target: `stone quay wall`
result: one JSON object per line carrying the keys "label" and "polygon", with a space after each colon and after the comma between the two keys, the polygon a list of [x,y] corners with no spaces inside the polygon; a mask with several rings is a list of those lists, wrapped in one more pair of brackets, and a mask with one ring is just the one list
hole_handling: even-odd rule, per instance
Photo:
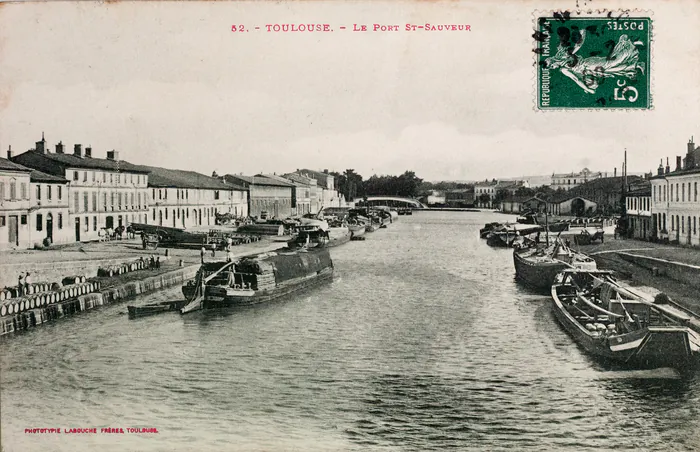
{"label": "stone quay wall", "polygon": [[695,287],[700,288],[700,267],[698,266],[652,257],[633,254],[626,252],[619,252],[617,253],[622,259],[648,269],[657,275],[666,277],[673,280]]}
{"label": "stone quay wall", "polygon": [[[0,336],[17,331],[25,330],[55,319],[109,304],[121,302],[142,294],[151,293],[166,288],[181,285],[186,281],[194,277],[200,265],[198,264],[176,269],[169,272],[116,286],[98,292],[85,294],[62,302],[33,309],[13,315],[5,316],[0,319]],[[113,260],[120,263],[126,260]]]}

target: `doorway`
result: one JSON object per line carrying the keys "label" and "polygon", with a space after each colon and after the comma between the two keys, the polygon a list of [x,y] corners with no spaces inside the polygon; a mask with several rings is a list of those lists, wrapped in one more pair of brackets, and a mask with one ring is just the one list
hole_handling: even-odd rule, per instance
{"label": "doorway", "polygon": [[53,242],[53,218],[51,213],[50,212],[47,216],[46,223],[46,236],[50,244],[54,243]]}
{"label": "doorway", "polygon": [[107,216],[105,220],[105,227],[108,229],[113,229],[114,227],[114,220],[112,216]]}
{"label": "doorway", "polygon": [[14,215],[9,217],[9,229],[8,227],[9,234],[8,239],[9,237],[9,243],[19,247],[18,223],[18,216]]}
{"label": "doorway", "polygon": [[76,242],[80,242],[80,219],[81,218],[77,217],[75,219],[75,238]]}

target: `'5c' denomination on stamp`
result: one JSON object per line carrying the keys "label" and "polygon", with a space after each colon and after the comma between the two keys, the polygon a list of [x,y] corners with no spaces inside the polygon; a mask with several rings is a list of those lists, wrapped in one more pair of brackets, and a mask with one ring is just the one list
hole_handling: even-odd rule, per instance
{"label": "'5c' denomination on stamp", "polygon": [[651,76],[652,18],[634,12],[572,13],[567,11],[536,16],[535,49],[537,64],[537,91],[536,108],[540,110],[575,109],[652,109]]}

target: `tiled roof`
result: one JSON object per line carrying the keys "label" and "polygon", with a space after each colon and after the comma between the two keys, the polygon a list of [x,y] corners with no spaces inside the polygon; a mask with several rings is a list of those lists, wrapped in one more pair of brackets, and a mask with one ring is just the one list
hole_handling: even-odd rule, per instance
{"label": "tiled roof", "polygon": [[284,183],[267,177],[263,175],[248,176],[240,175],[234,175],[228,174],[222,177],[226,183],[240,184],[244,186],[254,185],[277,186],[289,187],[290,188],[295,185],[289,182]]}
{"label": "tiled roof", "polygon": [[24,166],[6,159],[0,157],[0,170],[13,171],[30,172],[30,182],[60,183],[67,183],[68,181],[63,177],[52,175],[36,170]]}
{"label": "tiled roof", "polygon": [[0,158],[0,170],[9,171],[29,172],[31,169],[13,162],[4,158]]}
{"label": "tiled roof", "polygon": [[226,190],[245,190],[243,187],[232,184],[227,184],[217,178],[212,177],[192,171],[170,169],[159,167],[140,165],[139,168],[149,172],[148,183],[148,187],[199,189]]}
{"label": "tiled roof", "polygon": [[68,180],[62,177],[48,174],[37,170],[32,170],[30,176],[30,182],[57,183],[68,183]]}
{"label": "tiled roof", "polygon": [[285,186],[296,186],[292,181],[288,180],[281,176],[265,174],[260,174],[262,175],[256,175],[256,177],[260,176],[279,182]]}
{"label": "tiled roof", "polygon": [[314,179],[318,182],[316,183],[323,188],[328,188],[327,178],[333,176],[324,172],[317,171],[308,169],[301,169],[295,173],[300,174]]}
{"label": "tiled roof", "polygon": [[87,157],[78,157],[72,154],[42,153],[34,151],[28,151],[18,155],[12,159],[15,162],[50,174],[59,175],[63,175],[65,168],[70,167],[76,168],[93,169],[118,172],[149,173],[147,171],[138,166],[123,160],[118,161],[106,159]]}

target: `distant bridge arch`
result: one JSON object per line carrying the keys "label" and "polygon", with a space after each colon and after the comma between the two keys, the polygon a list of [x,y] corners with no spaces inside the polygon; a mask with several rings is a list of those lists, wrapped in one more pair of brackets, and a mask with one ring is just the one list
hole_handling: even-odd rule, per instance
{"label": "distant bridge arch", "polygon": [[[396,196],[367,196],[367,205],[372,206],[386,206],[396,208],[406,208],[423,209],[428,208],[418,200],[412,198]],[[364,198],[355,198],[354,202],[356,206],[365,205]]]}

